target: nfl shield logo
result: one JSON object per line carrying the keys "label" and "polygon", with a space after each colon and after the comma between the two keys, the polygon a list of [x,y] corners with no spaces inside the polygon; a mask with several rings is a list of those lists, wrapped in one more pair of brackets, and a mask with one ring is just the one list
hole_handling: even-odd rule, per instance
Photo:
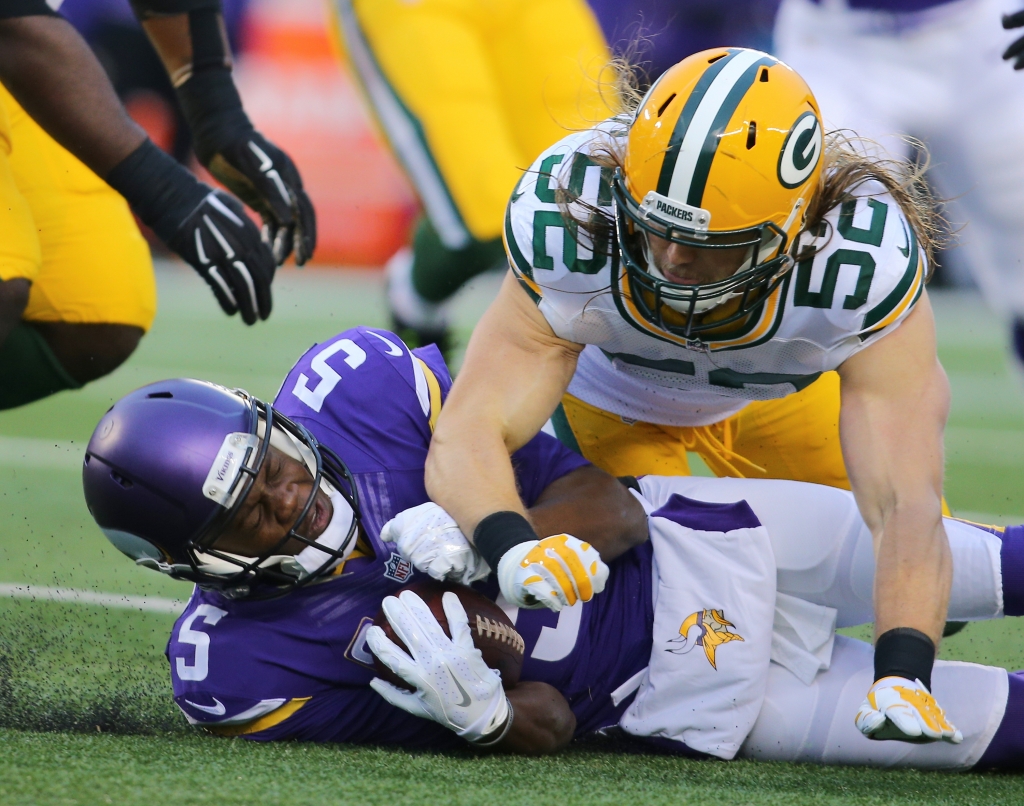
{"label": "nfl shield logo", "polygon": [[413,570],[411,562],[401,557],[398,553],[392,552],[390,557],[385,566],[384,572],[384,576],[398,582],[402,583],[409,579],[412,574]]}

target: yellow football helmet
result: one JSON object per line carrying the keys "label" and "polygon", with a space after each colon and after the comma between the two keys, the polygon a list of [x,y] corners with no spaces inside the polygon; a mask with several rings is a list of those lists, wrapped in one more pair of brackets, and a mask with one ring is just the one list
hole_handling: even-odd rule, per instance
{"label": "yellow football helmet", "polygon": [[[741,48],[719,48],[694,54],[667,70],[646,93],[631,122],[622,168],[616,171],[612,184],[620,251],[634,303],[642,316],[657,327],[688,339],[744,318],[761,307],[794,263],[787,251],[803,224],[806,211],[819,183],[824,143],[819,108],[806,82],[793,70],[767,53]],[[700,249],[747,249],[746,257],[731,277],[711,283],[687,284],[669,281],[650,258],[649,235]],[[702,316],[708,311],[736,298],[727,315]]]}

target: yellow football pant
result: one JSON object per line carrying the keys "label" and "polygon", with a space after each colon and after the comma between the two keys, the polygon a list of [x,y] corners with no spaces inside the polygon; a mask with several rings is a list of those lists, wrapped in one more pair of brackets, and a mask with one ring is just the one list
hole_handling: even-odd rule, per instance
{"label": "yellow football pant", "polygon": [[403,165],[445,247],[460,250],[472,240],[485,241],[500,237],[506,203],[519,177],[539,153],[572,130],[587,127],[611,115],[612,94],[598,84],[611,58],[596,19],[583,0],[331,0],[338,44],[357,77],[398,161]]}
{"label": "yellow football pant", "polygon": [[0,281],[21,277],[33,282],[23,320],[43,322],[97,323],[134,325],[148,331],[156,312],[156,289],[150,252],[124,199],[42,130],[0,84]]}
{"label": "yellow football pant", "polygon": [[781,399],[752,402],[737,414],[721,422],[705,427],[679,427],[637,422],[629,424],[619,417],[566,394],[561,405],[566,419],[582,455],[612,475],[691,475],[686,451],[696,452],[717,476],[785,479],[812,482],[850,490],[850,486],[841,452],[838,429],[840,396],[838,375],[830,371],[805,389]]}
{"label": "yellow football pant", "polygon": [[[751,402],[737,414],[718,423],[701,427],[682,427],[623,421],[620,416],[601,410],[567,394],[553,419],[556,433],[564,443],[574,444],[585,458],[614,476],[671,475],[691,475],[687,452],[697,453],[717,477],[788,479],[851,489],[842,454],[839,436],[840,384],[837,372],[827,372],[803,390],[780,399]],[[943,515],[951,515],[943,499]]]}

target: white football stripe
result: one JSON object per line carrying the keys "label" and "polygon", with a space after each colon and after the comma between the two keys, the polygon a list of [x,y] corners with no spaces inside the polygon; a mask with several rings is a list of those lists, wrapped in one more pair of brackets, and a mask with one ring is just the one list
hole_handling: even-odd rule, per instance
{"label": "white football stripe", "polygon": [[253,281],[250,273],[244,262],[234,260],[233,265],[245,282],[250,297],[252,310],[256,312],[259,311],[256,293]]}
{"label": "white football stripe", "polygon": [[746,70],[765,55],[758,51],[742,51],[730,60],[712,82],[698,106],[683,139],[675,165],[669,191],[667,195],[674,200],[686,202],[697,163],[713,122],[728,94]]}
{"label": "white football stripe", "polygon": [[217,284],[229,301],[231,305],[237,307],[237,302],[233,293],[219,273],[218,269],[214,266],[209,269],[208,274]]}
{"label": "white football stripe", "polygon": [[220,231],[208,216],[204,214],[203,219],[207,227],[221,246],[227,258],[231,259],[235,257],[235,252]]}

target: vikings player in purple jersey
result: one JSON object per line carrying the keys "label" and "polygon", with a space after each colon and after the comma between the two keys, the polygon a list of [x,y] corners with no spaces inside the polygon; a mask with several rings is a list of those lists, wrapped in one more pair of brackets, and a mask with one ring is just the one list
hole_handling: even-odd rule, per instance
{"label": "vikings player in purple jersey", "polygon": [[[395,335],[361,326],[315,346],[292,368],[273,404],[202,381],[176,380],[149,385],[118,401],[98,424],[87,451],[83,475],[89,509],[111,542],[140,565],[198,584],[167,645],[175,701],[190,722],[217,734],[263,741],[286,739],[445,748],[467,741],[513,752],[553,751],[575,737],[616,726],[684,754],[919,767],[1015,767],[1024,759],[1024,677],[976,664],[936,662],[934,681],[905,681],[897,688],[912,699],[937,690],[959,730],[936,708],[913,730],[948,732],[947,741],[929,745],[869,741],[849,718],[871,672],[872,648],[833,631],[872,620],[871,536],[848,492],[786,481],[649,477],[622,485],[542,433],[513,455],[517,484],[539,534],[571,533],[592,543],[588,550],[575,537],[546,538],[599,554],[589,572],[599,582],[588,592],[578,579],[562,589],[562,610],[516,608],[450,521],[425,495],[422,471],[435,418],[452,382],[436,347],[410,351]],[[947,519],[955,571],[950,617],[977,619],[1024,614],[1024,526],[994,531]],[[390,596],[421,574],[471,581],[507,610],[526,645],[522,680],[508,691],[473,651],[461,606],[446,601],[451,641],[415,596]],[[857,720],[885,724],[908,716],[900,701],[863,704]],[[386,614],[413,654],[401,653],[370,624],[383,599]],[[369,647],[417,690],[409,694],[376,679]]]}
{"label": "vikings player in purple jersey", "polygon": [[[450,731],[393,707],[368,686],[375,675],[365,635],[384,598],[416,578],[418,573],[381,536],[381,527],[400,511],[427,502],[422,472],[434,421],[452,380],[435,346],[411,351],[393,334],[359,326],[313,348],[291,369],[273,405],[200,381],[174,380],[143,387],[115,404],[96,427],[84,468],[84,485],[89,508],[110,540],[138,563],[198,584],[166,647],[176,702],[189,720],[217,733],[261,740],[293,739],[444,747],[458,741]],[[524,679],[552,683],[572,705],[577,734],[614,724],[627,703],[613,706],[608,693],[645,666],[650,652],[650,546],[626,550],[646,540],[645,514],[625,487],[543,433],[515,454],[517,480],[525,503],[545,532],[569,531],[593,541],[607,559],[626,552],[611,574],[618,590],[588,610],[571,653],[545,652],[560,616],[548,610],[524,611],[516,626],[528,646]],[[539,714],[550,713],[551,688],[525,683],[507,693],[526,729],[533,704]],[[533,752],[573,735],[572,717],[561,713],[550,731],[527,731]],[[596,637],[619,647],[616,653],[602,652]],[[515,730],[505,740],[510,747],[523,746]],[[565,501],[589,501],[587,508],[569,508]]]}

